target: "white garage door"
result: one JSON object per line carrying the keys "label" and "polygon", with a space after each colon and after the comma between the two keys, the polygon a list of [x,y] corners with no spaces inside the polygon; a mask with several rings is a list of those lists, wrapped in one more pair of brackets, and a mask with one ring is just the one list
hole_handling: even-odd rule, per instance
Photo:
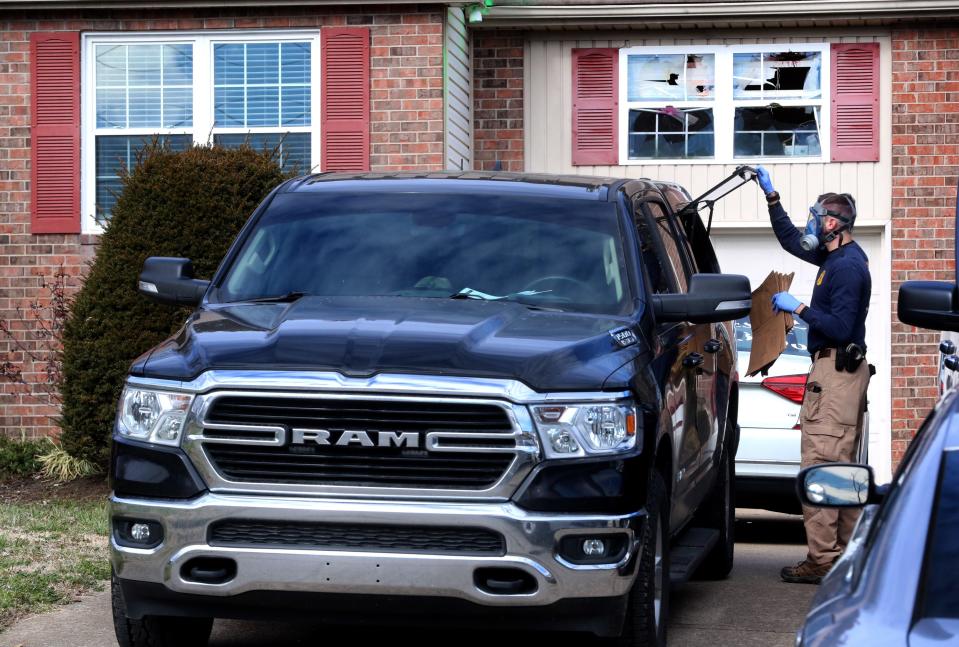
{"label": "white garage door", "polygon": [[[857,241],[869,257],[873,291],[867,323],[868,361],[877,367],[878,373],[871,382],[869,391],[870,419],[869,458],[881,481],[889,480],[891,468],[889,358],[888,329],[890,316],[888,271],[882,232],[865,230],[857,232]],[[712,237],[723,272],[747,275],[754,288],[758,287],[771,270],[796,273],[791,293],[808,305],[817,275],[817,268],[794,257],[782,250],[770,228],[754,229],[719,229],[713,228]]]}

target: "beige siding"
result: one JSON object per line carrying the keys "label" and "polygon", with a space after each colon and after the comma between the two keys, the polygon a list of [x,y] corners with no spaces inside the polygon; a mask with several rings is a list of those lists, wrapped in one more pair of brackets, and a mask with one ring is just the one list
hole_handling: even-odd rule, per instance
{"label": "beige siding", "polygon": [[[748,35],[732,33],[714,38],[696,38],[644,33],[587,38],[577,33],[544,33],[531,35],[527,47],[525,114],[527,127],[525,149],[526,171],[630,177],[647,177],[678,182],[695,195],[703,192],[732,172],[736,164],[658,164],[619,166],[573,166],[571,160],[571,49],[579,47],[616,47],[671,45],[726,45],[760,43],[819,42],[879,42],[881,53],[880,76],[882,80],[881,97],[880,161],[876,163],[766,163],[790,213],[802,221],[811,199],[825,191],[850,192],[857,198],[861,222],[887,222],[890,218],[891,190],[891,55],[889,34],[873,32],[797,32],[771,39],[758,39],[755,30]],[[769,223],[760,191],[738,191],[719,203],[715,215],[718,226]]]}
{"label": "beige siding", "polygon": [[449,7],[447,17],[444,53],[445,57],[446,133],[446,169],[451,170],[470,170],[473,164],[472,115],[472,71],[470,38],[466,25],[462,7]]}

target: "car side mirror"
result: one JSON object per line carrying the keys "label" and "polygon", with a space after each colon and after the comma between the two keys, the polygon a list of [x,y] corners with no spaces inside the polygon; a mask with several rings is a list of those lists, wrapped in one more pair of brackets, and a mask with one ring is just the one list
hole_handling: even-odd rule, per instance
{"label": "car side mirror", "polygon": [[797,477],[797,493],[802,504],[815,507],[840,508],[861,507],[879,499],[871,467],[865,465],[838,463],[828,463],[810,466],[800,471]]}
{"label": "car side mirror", "polygon": [[687,294],[656,294],[652,296],[652,305],[656,320],[662,322],[688,321],[694,323],[709,323],[734,320],[739,319],[749,314],[751,306],[751,286],[748,278],[740,275],[726,274],[695,274],[690,279]]}
{"label": "car side mirror", "polygon": [[909,281],[900,285],[898,300],[898,317],[904,324],[936,330],[959,331],[959,313],[956,308],[959,303],[959,290],[954,282]]}
{"label": "car side mirror", "polygon": [[146,259],[139,277],[138,288],[139,293],[155,301],[166,304],[185,306],[198,306],[211,282],[195,279],[192,263],[188,258],[151,257]]}

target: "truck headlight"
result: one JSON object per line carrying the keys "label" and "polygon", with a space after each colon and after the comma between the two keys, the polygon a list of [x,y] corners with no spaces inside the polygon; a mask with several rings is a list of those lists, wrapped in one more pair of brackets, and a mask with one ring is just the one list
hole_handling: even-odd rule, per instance
{"label": "truck headlight", "polygon": [[127,386],[121,395],[118,417],[118,430],[122,435],[132,438],[167,445],[175,446],[179,445],[183,428],[193,397],[186,394],[136,388]]}
{"label": "truck headlight", "polygon": [[635,407],[624,404],[564,404],[533,406],[533,417],[549,458],[566,458],[624,453],[634,449],[636,445],[637,429],[637,416]]}

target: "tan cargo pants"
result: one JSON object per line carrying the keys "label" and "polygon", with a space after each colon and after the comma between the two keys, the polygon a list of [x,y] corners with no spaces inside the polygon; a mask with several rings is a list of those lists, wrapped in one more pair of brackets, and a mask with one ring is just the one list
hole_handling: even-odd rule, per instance
{"label": "tan cargo pants", "polygon": [[[856,462],[867,389],[870,377],[867,361],[862,362],[856,372],[836,371],[834,348],[829,357],[815,355],[808,379],[800,416],[801,428],[801,467],[828,462]],[[820,565],[833,562],[845,549],[860,513],[858,508],[835,509],[802,506],[808,547],[807,559],[813,564]]]}

